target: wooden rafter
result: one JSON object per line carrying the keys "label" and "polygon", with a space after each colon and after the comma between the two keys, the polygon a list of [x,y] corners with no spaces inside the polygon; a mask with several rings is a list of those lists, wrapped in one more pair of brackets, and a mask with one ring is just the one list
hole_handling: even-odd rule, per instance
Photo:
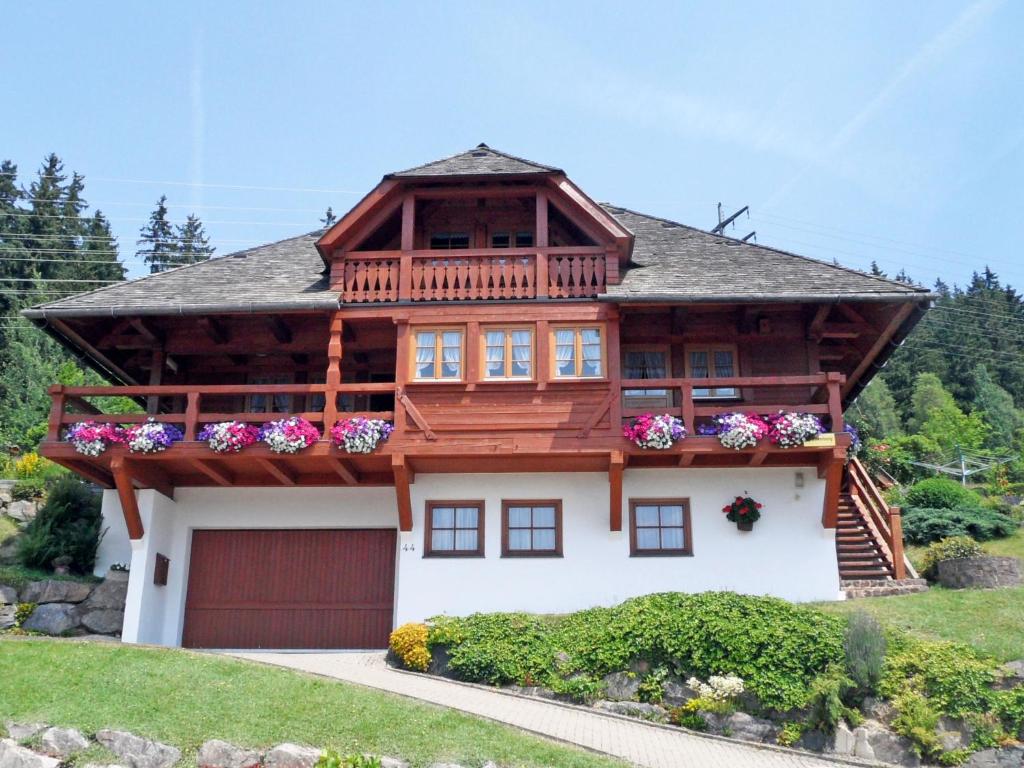
{"label": "wooden rafter", "polygon": [[259,457],[255,459],[256,463],[277,479],[281,484],[289,486],[295,486],[297,481],[296,475],[277,461],[267,458]]}
{"label": "wooden rafter", "polygon": [[820,305],[817,309],[813,318],[808,327],[808,338],[815,341],[819,341],[822,337],[822,328],[831,310],[831,305]]}
{"label": "wooden rafter", "polygon": [[290,344],[293,339],[293,334],[289,326],[280,316],[274,315],[264,318],[274,338],[281,344]]}
{"label": "wooden rafter", "polygon": [[230,331],[226,325],[215,318],[209,316],[205,316],[200,319],[200,324],[205,330],[210,339],[217,345],[222,345],[228,343],[231,338]]}
{"label": "wooden rafter", "polygon": [[135,487],[142,489],[152,489],[160,493],[170,500],[174,501],[174,487],[167,475],[159,466],[152,462],[146,462],[132,461],[125,459],[123,464]]}
{"label": "wooden rafter", "polygon": [[347,485],[359,485],[359,475],[348,461],[335,457],[331,457],[328,462],[332,468]]}
{"label": "wooden rafter", "polygon": [[132,480],[123,457],[117,456],[111,462],[112,473],[129,537],[133,540],[138,540],[144,537],[144,529]]}
{"label": "wooden rafter", "polygon": [[626,460],[622,451],[612,451],[609,458],[609,529],[616,532],[622,530],[622,501],[623,477]]}
{"label": "wooden rafter", "polygon": [[848,378],[842,389],[842,393],[844,397],[848,394],[872,364],[886,345],[890,343],[895,333],[911,314],[915,305],[908,303],[901,306],[894,314],[871,346],[862,356],[860,361]]}
{"label": "wooden rafter", "polygon": [[107,356],[76,332],[64,321],[54,318],[50,318],[46,321],[62,336],[89,356],[98,361],[104,367],[128,384],[133,385],[138,383],[137,381]]}
{"label": "wooden rafter", "polygon": [[413,527],[410,485],[412,481],[412,473],[408,465],[404,454],[394,454],[392,458],[392,470],[395,484],[396,500],[399,518],[399,527],[401,531],[406,532],[412,531]]}
{"label": "wooden rafter", "polygon": [[192,459],[190,464],[215,482],[219,485],[227,487],[235,484],[235,479],[234,474],[224,467],[219,464],[208,460],[198,459]]}

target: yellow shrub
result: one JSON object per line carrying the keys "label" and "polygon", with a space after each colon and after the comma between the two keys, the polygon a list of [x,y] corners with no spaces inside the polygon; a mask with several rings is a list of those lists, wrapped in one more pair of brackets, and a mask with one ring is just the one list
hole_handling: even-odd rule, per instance
{"label": "yellow shrub", "polygon": [[428,630],[426,625],[418,623],[406,623],[395,630],[390,634],[389,646],[392,651],[402,662],[407,668],[419,671],[426,671],[432,658],[427,647]]}
{"label": "yellow shrub", "polygon": [[41,470],[43,460],[36,452],[29,452],[15,462],[14,470],[17,477],[22,478],[30,478],[34,476]]}

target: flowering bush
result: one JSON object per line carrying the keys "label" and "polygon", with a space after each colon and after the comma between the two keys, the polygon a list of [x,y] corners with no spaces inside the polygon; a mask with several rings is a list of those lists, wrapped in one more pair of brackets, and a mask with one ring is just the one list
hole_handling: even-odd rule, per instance
{"label": "flowering bush", "polygon": [[715,701],[727,701],[737,698],[745,691],[743,679],[733,674],[715,675],[709,677],[706,684],[695,677],[687,679],[687,685],[699,694],[700,698]]}
{"label": "flowering bush", "polygon": [[74,424],[67,431],[65,436],[67,441],[71,442],[77,452],[85,455],[94,457],[99,455],[107,448],[109,444],[123,441],[122,429],[114,425],[105,423],[101,424],[89,420]]}
{"label": "flowering bush", "polygon": [[296,453],[300,450],[308,447],[320,439],[321,433],[309,421],[301,417],[294,416],[289,418],[271,422],[264,425],[259,433],[260,439],[268,445],[273,452],[280,453]]}
{"label": "flowering bush", "polygon": [[682,421],[678,418],[667,414],[655,416],[649,412],[633,419],[630,424],[623,428],[623,435],[641,448],[666,449],[671,448],[675,441],[682,439],[686,436],[686,431]]}
{"label": "flowering bush", "polygon": [[144,423],[131,425],[124,429],[122,441],[132,453],[152,453],[164,451],[174,443],[183,439],[182,432],[175,426],[158,422],[151,417]]}
{"label": "flowering bush", "polygon": [[378,419],[369,419],[358,416],[340,420],[331,428],[330,433],[336,445],[349,453],[371,453],[381,441],[386,441],[394,429],[391,423]]}
{"label": "flowering bush", "polygon": [[732,503],[723,507],[722,511],[726,513],[726,517],[729,521],[739,523],[752,523],[758,520],[761,515],[762,504],[749,497],[736,496]]}
{"label": "flowering bush", "polygon": [[769,427],[761,418],[755,415],[740,413],[728,413],[717,417],[718,430],[717,431],[720,443],[725,447],[736,450],[753,447],[768,434]]}
{"label": "flowering bush", "polygon": [[843,431],[847,433],[851,436],[851,443],[847,451],[847,456],[851,459],[857,456],[863,447],[863,443],[861,439],[857,428],[850,424],[845,424]]}
{"label": "flowering bush", "polygon": [[428,628],[425,624],[417,623],[407,623],[394,630],[389,637],[389,648],[402,662],[406,668],[422,672],[427,670],[431,659],[431,655],[428,649]]}
{"label": "flowering bush", "polygon": [[783,448],[798,447],[821,434],[824,430],[819,418],[811,414],[781,412],[769,418],[769,428],[768,437],[772,443]]}
{"label": "flowering bush", "polygon": [[236,421],[207,424],[199,434],[197,439],[207,442],[210,448],[217,453],[227,453],[236,452],[258,441],[260,437],[260,431],[257,427]]}

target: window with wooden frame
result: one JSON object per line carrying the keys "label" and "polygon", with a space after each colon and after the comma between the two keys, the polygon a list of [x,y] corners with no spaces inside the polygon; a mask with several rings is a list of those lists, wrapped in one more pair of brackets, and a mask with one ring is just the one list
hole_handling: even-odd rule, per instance
{"label": "window with wooden frame", "polygon": [[[669,345],[623,345],[622,350],[622,379],[664,379],[671,377]],[[625,406],[631,408],[660,408],[672,406],[672,392],[663,388],[655,389],[628,389],[623,391],[623,401]]]}
{"label": "window with wooden frame", "polygon": [[693,554],[690,519],[689,499],[630,499],[630,540],[631,556],[688,556]]}
{"label": "window with wooden frame", "polygon": [[482,363],[481,378],[485,380],[499,380],[532,379],[534,374],[534,332],[532,327],[485,327],[481,330],[480,339],[481,359]]}
{"label": "window with wooden frame", "polygon": [[424,557],[484,557],[484,501],[428,501],[426,504]]}
{"label": "window with wooden frame", "polygon": [[534,233],[529,231],[519,231],[515,232],[496,232],[491,235],[490,247],[495,248],[511,248],[509,247],[523,248],[532,247],[534,243]]}
{"label": "window with wooden frame", "polygon": [[412,378],[417,381],[460,381],[463,377],[465,350],[464,344],[465,334],[464,328],[417,328],[413,330],[412,359]]}
{"label": "window with wooden frame", "polygon": [[503,500],[502,505],[502,557],[560,557],[562,553],[562,508],[560,500]]}
{"label": "window with wooden frame", "polygon": [[[733,377],[738,375],[738,358],[736,345],[722,344],[713,344],[709,345],[685,345],[685,355],[686,377],[695,379]],[[693,393],[694,398],[739,398],[738,388],[727,387],[725,388],[694,388]]]}
{"label": "window with wooden frame", "polygon": [[[250,413],[287,413],[292,411],[292,395],[279,393],[270,395],[263,393],[254,393],[246,396],[245,410]],[[266,385],[291,384],[296,381],[293,373],[249,373],[247,377],[247,383],[251,385]]]}
{"label": "window with wooden frame", "polygon": [[551,331],[551,369],[553,379],[564,379],[601,378],[605,376],[605,362],[606,356],[604,330],[600,325],[556,326]]}
{"label": "window with wooden frame", "polygon": [[430,235],[429,242],[430,249],[435,250],[457,250],[468,249],[470,246],[470,235],[465,232],[438,232]]}

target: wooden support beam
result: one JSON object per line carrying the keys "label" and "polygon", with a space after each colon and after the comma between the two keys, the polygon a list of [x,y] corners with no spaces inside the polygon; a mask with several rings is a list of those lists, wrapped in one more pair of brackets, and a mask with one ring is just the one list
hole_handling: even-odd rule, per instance
{"label": "wooden support beam", "polygon": [[328,461],[332,468],[342,479],[348,485],[357,485],[359,482],[359,477],[357,473],[348,461],[335,457],[330,457]]}
{"label": "wooden support beam", "polygon": [[71,328],[66,322],[55,318],[48,318],[47,323],[69,342],[86,353],[121,380],[128,385],[138,385],[137,381],[108,357]]}
{"label": "wooden support beam", "polygon": [[160,330],[156,328],[148,321],[140,317],[136,317],[129,320],[130,325],[138,331],[148,343],[162,345],[164,342],[164,335]]}
{"label": "wooden support beam", "polygon": [[[576,437],[583,438],[587,438],[594,427],[598,424],[600,420],[612,407],[615,402],[619,397],[619,390],[618,386],[614,386],[598,405],[578,433]],[[611,428],[616,429],[616,425],[613,423]],[[617,428],[621,429],[621,425]]]}
{"label": "wooden support beam", "polygon": [[290,344],[293,339],[293,335],[291,329],[283,319],[278,316],[274,315],[266,318],[266,322],[272,334],[277,341],[282,344]]}
{"label": "wooden support beam", "polygon": [[284,485],[295,486],[297,478],[295,474],[284,467],[278,462],[269,458],[258,457],[255,460],[259,465]]}
{"label": "wooden support beam", "polygon": [[824,324],[821,330],[821,338],[826,339],[855,339],[860,337],[868,329],[859,324],[851,323],[840,323],[835,322]]}
{"label": "wooden support beam", "polygon": [[235,485],[235,478],[233,474],[224,467],[211,461],[200,459],[193,459],[190,464],[215,482],[219,485],[227,487]]}
{"label": "wooden support beam", "polygon": [[115,482],[112,475],[101,467],[97,466],[86,461],[64,460],[61,463],[68,468],[104,488],[111,488],[115,487]]}
{"label": "wooden support beam", "polygon": [[764,450],[758,450],[750,455],[749,466],[761,466],[767,458],[768,452]]}
{"label": "wooden support beam", "polygon": [[144,529],[132,480],[123,457],[115,456],[111,462],[112,473],[130,540],[140,540],[144,535]]}
{"label": "wooden support beam", "polygon": [[399,517],[399,527],[402,532],[412,532],[413,524],[410,489],[411,479],[411,473],[404,454],[393,454],[392,459],[392,470],[394,478],[396,493],[396,500]]}
{"label": "wooden support beam", "polygon": [[844,397],[849,393],[887,344],[891,343],[893,336],[914,310],[914,304],[908,303],[903,305],[895,312],[869,349],[861,356],[860,361],[853,371],[848,377],[842,389],[842,393]]}
{"label": "wooden support beam", "polygon": [[808,327],[808,339],[816,341],[820,341],[821,337],[822,328],[831,310],[831,305],[820,305],[817,310],[811,322]]}
{"label": "wooden support beam", "polygon": [[166,473],[152,462],[134,461],[125,459],[123,462],[125,469],[131,478],[135,487],[142,489],[152,489],[160,493],[170,500],[174,501],[174,487]]}
{"label": "wooden support beam", "polygon": [[222,323],[213,317],[207,316],[203,316],[200,320],[200,324],[205,330],[207,334],[214,343],[218,345],[222,345],[228,343],[231,338],[229,329]]}
{"label": "wooden support beam", "polygon": [[425,438],[429,441],[433,441],[437,439],[436,433],[434,433],[430,426],[402,388],[396,388],[396,397],[405,409],[408,415],[424,434]]}
{"label": "wooden support beam", "polygon": [[[822,524],[824,528],[836,529],[838,521],[838,511],[841,491],[842,477],[844,466],[842,460],[837,460],[830,454],[826,454],[828,458],[824,468],[825,490],[822,517]],[[819,464],[819,477],[822,476],[822,466]]]}
{"label": "wooden support beam", "polygon": [[680,467],[688,467],[693,464],[697,454],[696,452],[687,452],[681,454],[678,463]]}
{"label": "wooden support beam", "polygon": [[622,451],[612,451],[609,460],[609,484],[610,488],[609,507],[609,523],[610,531],[618,532],[622,530],[622,515],[623,511],[622,496],[623,476],[625,465],[625,458]]}
{"label": "wooden support beam", "polygon": [[[148,383],[151,386],[159,386],[162,382],[163,372],[166,361],[166,355],[163,345],[153,347]],[[157,414],[159,410],[159,396],[154,395],[147,398],[147,405],[146,409],[148,414],[153,415]]]}

